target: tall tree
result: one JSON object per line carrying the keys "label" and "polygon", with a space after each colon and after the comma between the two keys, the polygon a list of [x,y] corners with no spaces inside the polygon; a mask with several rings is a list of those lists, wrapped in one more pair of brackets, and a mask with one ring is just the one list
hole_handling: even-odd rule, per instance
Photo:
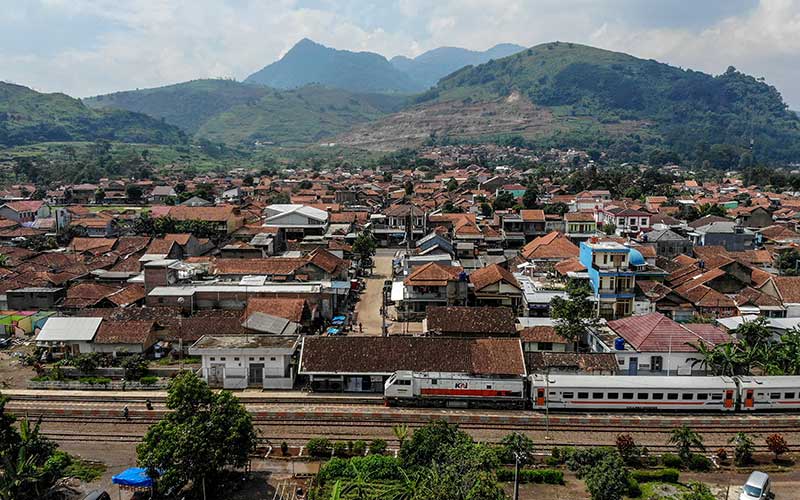
{"label": "tall tree", "polygon": [[551,302],[551,316],[556,320],[555,327],[557,333],[566,339],[574,343],[579,343],[589,328],[597,325],[594,303],[588,298],[593,294],[588,284],[574,280],[570,280],[567,286],[568,298],[555,297]]}

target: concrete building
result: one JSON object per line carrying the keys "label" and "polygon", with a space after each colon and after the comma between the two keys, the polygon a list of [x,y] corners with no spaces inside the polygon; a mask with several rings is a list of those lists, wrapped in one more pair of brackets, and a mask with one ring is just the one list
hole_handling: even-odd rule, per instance
{"label": "concrete building", "polygon": [[202,357],[201,370],[203,379],[212,387],[221,387],[227,389],[244,389],[250,387],[257,387],[265,389],[292,389],[296,373],[296,368],[292,361],[299,344],[299,336],[246,335],[204,335],[189,348],[189,354]]}

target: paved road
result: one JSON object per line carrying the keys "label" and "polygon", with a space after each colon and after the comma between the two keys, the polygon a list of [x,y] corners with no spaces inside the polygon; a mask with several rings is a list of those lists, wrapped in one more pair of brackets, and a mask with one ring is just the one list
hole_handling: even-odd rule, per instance
{"label": "paved road", "polygon": [[[374,259],[374,264],[373,275],[367,279],[364,293],[361,294],[359,302],[356,307],[358,321],[363,327],[363,335],[380,336],[381,332],[382,320],[380,310],[382,301],[383,287],[384,280],[392,278],[392,258],[394,254],[394,250],[390,249],[378,249]],[[356,324],[353,329],[355,334],[358,334],[358,325]]]}

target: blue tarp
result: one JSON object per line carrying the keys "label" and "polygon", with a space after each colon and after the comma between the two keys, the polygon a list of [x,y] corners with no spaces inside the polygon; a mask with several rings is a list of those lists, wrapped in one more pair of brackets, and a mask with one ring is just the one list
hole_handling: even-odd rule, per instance
{"label": "blue tarp", "polygon": [[345,322],[347,316],[341,315],[338,316],[334,316],[332,319],[332,323],[341,323]]}
{"label": "blue tarp", "polygon": [[139,488],[148,488],[154,485],[153,479],[148,476],[146,468],[130,468],[112,477],[113,484]]}
{"label": "blue tarp", "polygon": [[331,327],[329,327],[326,331],[327,334],[330,335],[339,335],[341,332],[341,330],[337,328]]}

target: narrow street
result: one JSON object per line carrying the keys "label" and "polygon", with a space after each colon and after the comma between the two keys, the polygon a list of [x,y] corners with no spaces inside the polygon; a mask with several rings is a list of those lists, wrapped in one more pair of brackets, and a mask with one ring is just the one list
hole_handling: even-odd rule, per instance
{"label": "narrow street", "polygon": [[[357,317],[357,323],[360,322],[363,327],[363,335],[380,336],[382,323],[381,312],[381,306],[383,294],[383,286],[384,280],[392,279],[392,260],[395,250],[378,248],[373,259],[374,263],[373,275],[366,279],[365,291],[361,294],[360,299],[356,307]],[[354,334],[358,334],[358,324],[353,325]]]}

